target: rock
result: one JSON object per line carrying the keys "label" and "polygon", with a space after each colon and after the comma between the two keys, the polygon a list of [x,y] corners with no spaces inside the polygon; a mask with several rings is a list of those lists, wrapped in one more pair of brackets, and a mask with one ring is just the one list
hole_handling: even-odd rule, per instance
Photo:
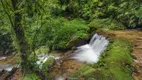
{"label": "rock", "polygon": [[70,43],[69,41],[67,45],[68,49],[76,49],[76,47],[83,45],[88,43],[89,39],[88,37],[86,38],[78,38],[70,41]]}
{"label": "rock", "polygon": [[43,80],[50,79],[51,79],[51,75],[48,73],[50,72],[52,67],[55,63],[55,59],[53,57],[49,57],[45,62],[44,64],[43,62],[41,73],[45,79]]}
{"label": "rock", "polygon": [[50,71],[50,69],[55,63],[55,59],[53,57],[49,57],[45,62],[44,64],[43,62],[42,69],[46,71]]}

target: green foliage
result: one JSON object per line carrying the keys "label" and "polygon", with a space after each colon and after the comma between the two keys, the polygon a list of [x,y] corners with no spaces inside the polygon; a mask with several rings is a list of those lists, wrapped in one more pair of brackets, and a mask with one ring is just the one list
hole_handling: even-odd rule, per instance
{"label": "green foliage", "polygon": [[[114,18],[112,19],[114,19],[120,23],[125,25],[127,27],[134,27],[138,25],[140,25],[136,22],[140,20],[138,19],[141,19],[140,15],[142,15],[138,13],[141,13],[141,9],[140,9],[142,4],[137,1],[138,0],[132,0],[134,1],[130,0],[125,1],[123,0],[117,0],[119,1],[114,0],[108,1],[110,0],[72,0],[68,1],[60,0],[59,3],[61,6],[62,13],[61,14],[65,13],[64,14],[64,16],[69,16],[75,18],[73,17],[77,18],[75,17],[80,17],[84,19],[91,20],[91,21],[95,19]],[[114,25],[113,27],[115,28]]]}
{"label": "green foliage", "polygon": [[27,74],[25,75],[23,80],[40,80],[40,78],[35,74]]}
{"label": "green foliage", "polygon": [[49,50],[50,49],[46,46],[42,46],[40,47],[33,52],[32,54],[33,56],[35,52],[35,55],[44,54],[48,54]]}
{"label": "green foliage", "polygon": [[4,11],[1,7],[1,3],[0,6],[0,55],[11,54],[15,51],[15,49],[13,45],[13,41],[12,34],[10,26],[10,23],[8,19],[7,21],[7,16],[6,16]]}
{"label": "green foliage", "polygon": [[139,18],[137,20],[137,24],[136,25],[141,27],[142,25],[142,6],[141,4],[139,8],[136,12],[135,10],[136,17]]}
{"label": "green foliage", "polygon": [[38,66],[41,66],[37,64],[38,59],[36,55],[32,55],[28,57],[28,61],[27,64],[30,65],[25,68],[29,69],[31,70],[27,72],[35,72],[41,70],[39,69],[40,67]]}
{"label": "green foliage", "polygon": [[[77,19],[71,20],[70,21],[64,18],[59,18],[55,19],[47,16],[44,16],[41,24],[43,25],[39,28],[38,26],[34,26],[37,24],[33,24],[33,27],[28,27],[27,30],[28,33],[27,33],[29,37],[29,39],[32,43],[32,40],[35,42],[31,44],[35,44],[34,46],[36,47],[46,45],[51,48],[54,49],[67,49],[67,45],[70,40],[79,38],[83,38],[88,36],[87,32],[88,28],[86,23],[85,21],[81,19]],[[33,39],[33,38],[32,34],[33,35],[36,34],[36,38]]]}
{"label": "green foliage", "polygon": [[78,78],[78,79],[82,77],[85,77],[86,79],[93,78],[93,74],[92,73],[96,70],[94,68],[87,65],[82,66],[76,73],[75,73],[70,77]]}
{"label": "green foliage", "polygon": [[74,39],[80,38],[84,38],[88,36],[87,31],[88,27],[87,29],[87,26],[83,20],[82,20],[76,19],[78,20],[74,20],[70,21],[64,20],[63,23],[59,24],[61,23],[57,23],[62,26],[58,26],[59,28],[58,29],[56,28],[54,35],[53,44],[52,44],[54,49],[66,49],[68,45],[67,44],[68,42]]}
{"label": "green foliage", "polygon": [[51,57],[47,59],[45,63],[43,63],[42,68],[41,70],[43,75],[48,78],[51,78],[51,74],[50,76],[49,72],[51,68],[55,63],[55,59]]}
{"label": "green foliage", "polygon": [[50,69],[48,68],[51,68],[51,65],[52,67],[55,62],[55,59],[51,57],[50,58],[49,57],[45,63],[44,62],[42,66],[43,72],[44,70],[48,72]]}
{"label": "green foliage", "polygon": [[[0,55],[5,55],[10,54],[14,52],[14,48],[12,44],[13,41],[12,40],[10,34],[6,32],[2,33],[0,32],[0,51]],[[1,31],[3,30],[0,30]]]}
{"label": "green foliage", "polygon": [[90,22],[89,26],[91,29],[92,30],[101,30],[105,29],[116,30],[121,30],[125,29],[124,25],[123,25],[120,23],[112,19],[107,18],[105,19],[94,19],[94,20]]}

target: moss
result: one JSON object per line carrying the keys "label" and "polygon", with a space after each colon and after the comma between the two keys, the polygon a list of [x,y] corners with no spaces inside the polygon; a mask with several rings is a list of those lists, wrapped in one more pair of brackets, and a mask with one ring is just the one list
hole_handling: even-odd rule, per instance
{"label": "moss", "polygon": [[83,77],[87,80],[116,80],[132,80],[131,71],[132,73],[132,64],[133,60],[131,54],[131,43],[127,41],[123,40],[118,40],[119,39],[115,40],[112,40],[108,47],[105,51],[100,58],[99,62],[96,64],[88,65],[88,64],[84,66],[74,74],[74,77],[80,76],[78,77]]}
{"label": "moss", "polygon": [[83,77],[88,78],[89,76],[90,79],[93,78],[92,72],[96,71],[95,70],[95,69],[87,65],[85,65],[81,67],[76,73],[72,75],[72,77],[76,77],[80,78]]}
{"label": "moss", "polygon": [[[125,40],[113,40],[112,42],[104,53],[101,57],[100,61],[96,64],[94,64],[98,66],[98,69],[100,69],[100,72],[102,73],[103,79],[101,80],[132,80],[131,74],[132,70],[132,64],[133,60],[131,54],[130,55],[131,51],[131,43]],[[103,64],[103,66],[99,66],[101,65]]]}
{"label": "moss", "polygon": [[50,72],[51,68],[55,63],[55,59],[51,57],[49,58],[48,58],[44,64],[42,66],[42,72],[45,77],[50,78],[51,78],[50,73],[49,75],[49,70]]}
{"label": "moss", "polygon": [[49,57],[43,65],[42,68],[47,70],[48,72],[49,68],[50,67],[55,63],[55,59],[51,57]]}
{"label": "moss", "polygon": [[[132,64],[133,60],[130,53],[131,53],[131,45],[128,41],[122,40],[114,40],[112,44],[110,44],[108,49],[105,53],[105,56],[103,60],[105,63],[105,65],[108,65],[104,68],[102,68],[105,73],[106,71],[107,75],[111,74],[109,75],[113,74],[113,76],[111,76],[115,79],[113,80],[132,80],[131,74],[132,70]],[[106,77],[106,73],[104,76]]]}

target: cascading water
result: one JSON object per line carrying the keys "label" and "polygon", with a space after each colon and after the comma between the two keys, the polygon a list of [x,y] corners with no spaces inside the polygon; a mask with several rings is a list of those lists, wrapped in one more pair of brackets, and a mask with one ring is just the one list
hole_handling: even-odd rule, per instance
{"label": "cascading water", "polygon": [[72,58],[82,62],[93,63],[97,63],[97,62],[99,58],[99,57],[104,50],[106,49],[109,42],[106,38],[101,35],[95,34],[90,41],[89,44],[88,44],[78,47],[76,51],[75,50],[75,54]]}

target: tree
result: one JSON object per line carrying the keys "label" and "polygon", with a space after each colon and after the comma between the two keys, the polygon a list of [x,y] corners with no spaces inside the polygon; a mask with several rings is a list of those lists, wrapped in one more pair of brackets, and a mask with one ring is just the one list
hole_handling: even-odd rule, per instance
{"label": "tree", "polygon": [[[16,39],[18,46],[18,51],[20,52],[21,62],[22,72],[25,72],[30,70],[26,70],[30,68],[30,63],[28,59],[28,57],[34,49],[36,45],[33,43],[37,42],[33,40],[29,41],[29,38],[28,40],[27,36],[29,37],[27,34],[28,34],[26,27],[32,27],[28,29],[31,29],[33,26],[31,25],[37,23],[36,26],[38,26],[38,28],[39,30],[36,31],[40,31],[40,29],[39,28],[40,28],[38,23],[43,23],[42,22],[42,17],[43,15],[47,15],[47,13],[50,13],[50,9],[48,9],[48,4],[52,3],[52,0],[51,1],[45,0],[1,0],[1,4],[0,6],[4,7],[3,8],[3,10],[7,16],[11,25],[12,31],[14,32],[14,36]],[[30,37],[32,39],[36,39],[35,38],[37,33],[38,34],[39,33],[35,31],[36,32],[33,32],[35,36]],[[31,20],[28,22],[27,18]],[[50,7],[51,8],[52,8],[51,4]],[[42,25],[43,24],[39,25],[42,26]],[[46,7],[46,11],[45,9]],[[33,19],[35,20],[32,20]]]}
{"label": "tree", "polygon": [[[22,24],[22,13],[20,11],[23,7],[23,5],[17,6],[23,1],[19,0],[13,0],[9,1],[5,0],[1,0],[2,5],[5,12],[9,19],[11,23],[12,28],[15,34],[16,38],[18,42],[17,42],[19,46],[20,55],[21,59],[21,65],[23,74],[27,69],[29,65],[28,64],[28,56],[30,53],[29,46],[25,36],[24,28]],[[11,13],[7,11],[9,10],[8,7],[12,7],[12,15],[9,14]],[[8,4],[10,5],[5,5]]]}
{"label": "tree", "polygon": [[20,41],[18,43],[20,48],[21,58],[22,62],[21,60],[21,66],[23,71],[25,71],[27,69],[28,63],[28,55],[30,54],[29,50],[30,52],[28,43],[25,37],[24,29],[21,22],[22,22],[22,13],[21,13],[17,10],[19,10],[23,7],[16,6],[22,1],[20,0],[10,0],[12,1],[12,5],[15,12],[13,18],[14,18],[14,22],[12,27],[15,32],[17,40]]}

